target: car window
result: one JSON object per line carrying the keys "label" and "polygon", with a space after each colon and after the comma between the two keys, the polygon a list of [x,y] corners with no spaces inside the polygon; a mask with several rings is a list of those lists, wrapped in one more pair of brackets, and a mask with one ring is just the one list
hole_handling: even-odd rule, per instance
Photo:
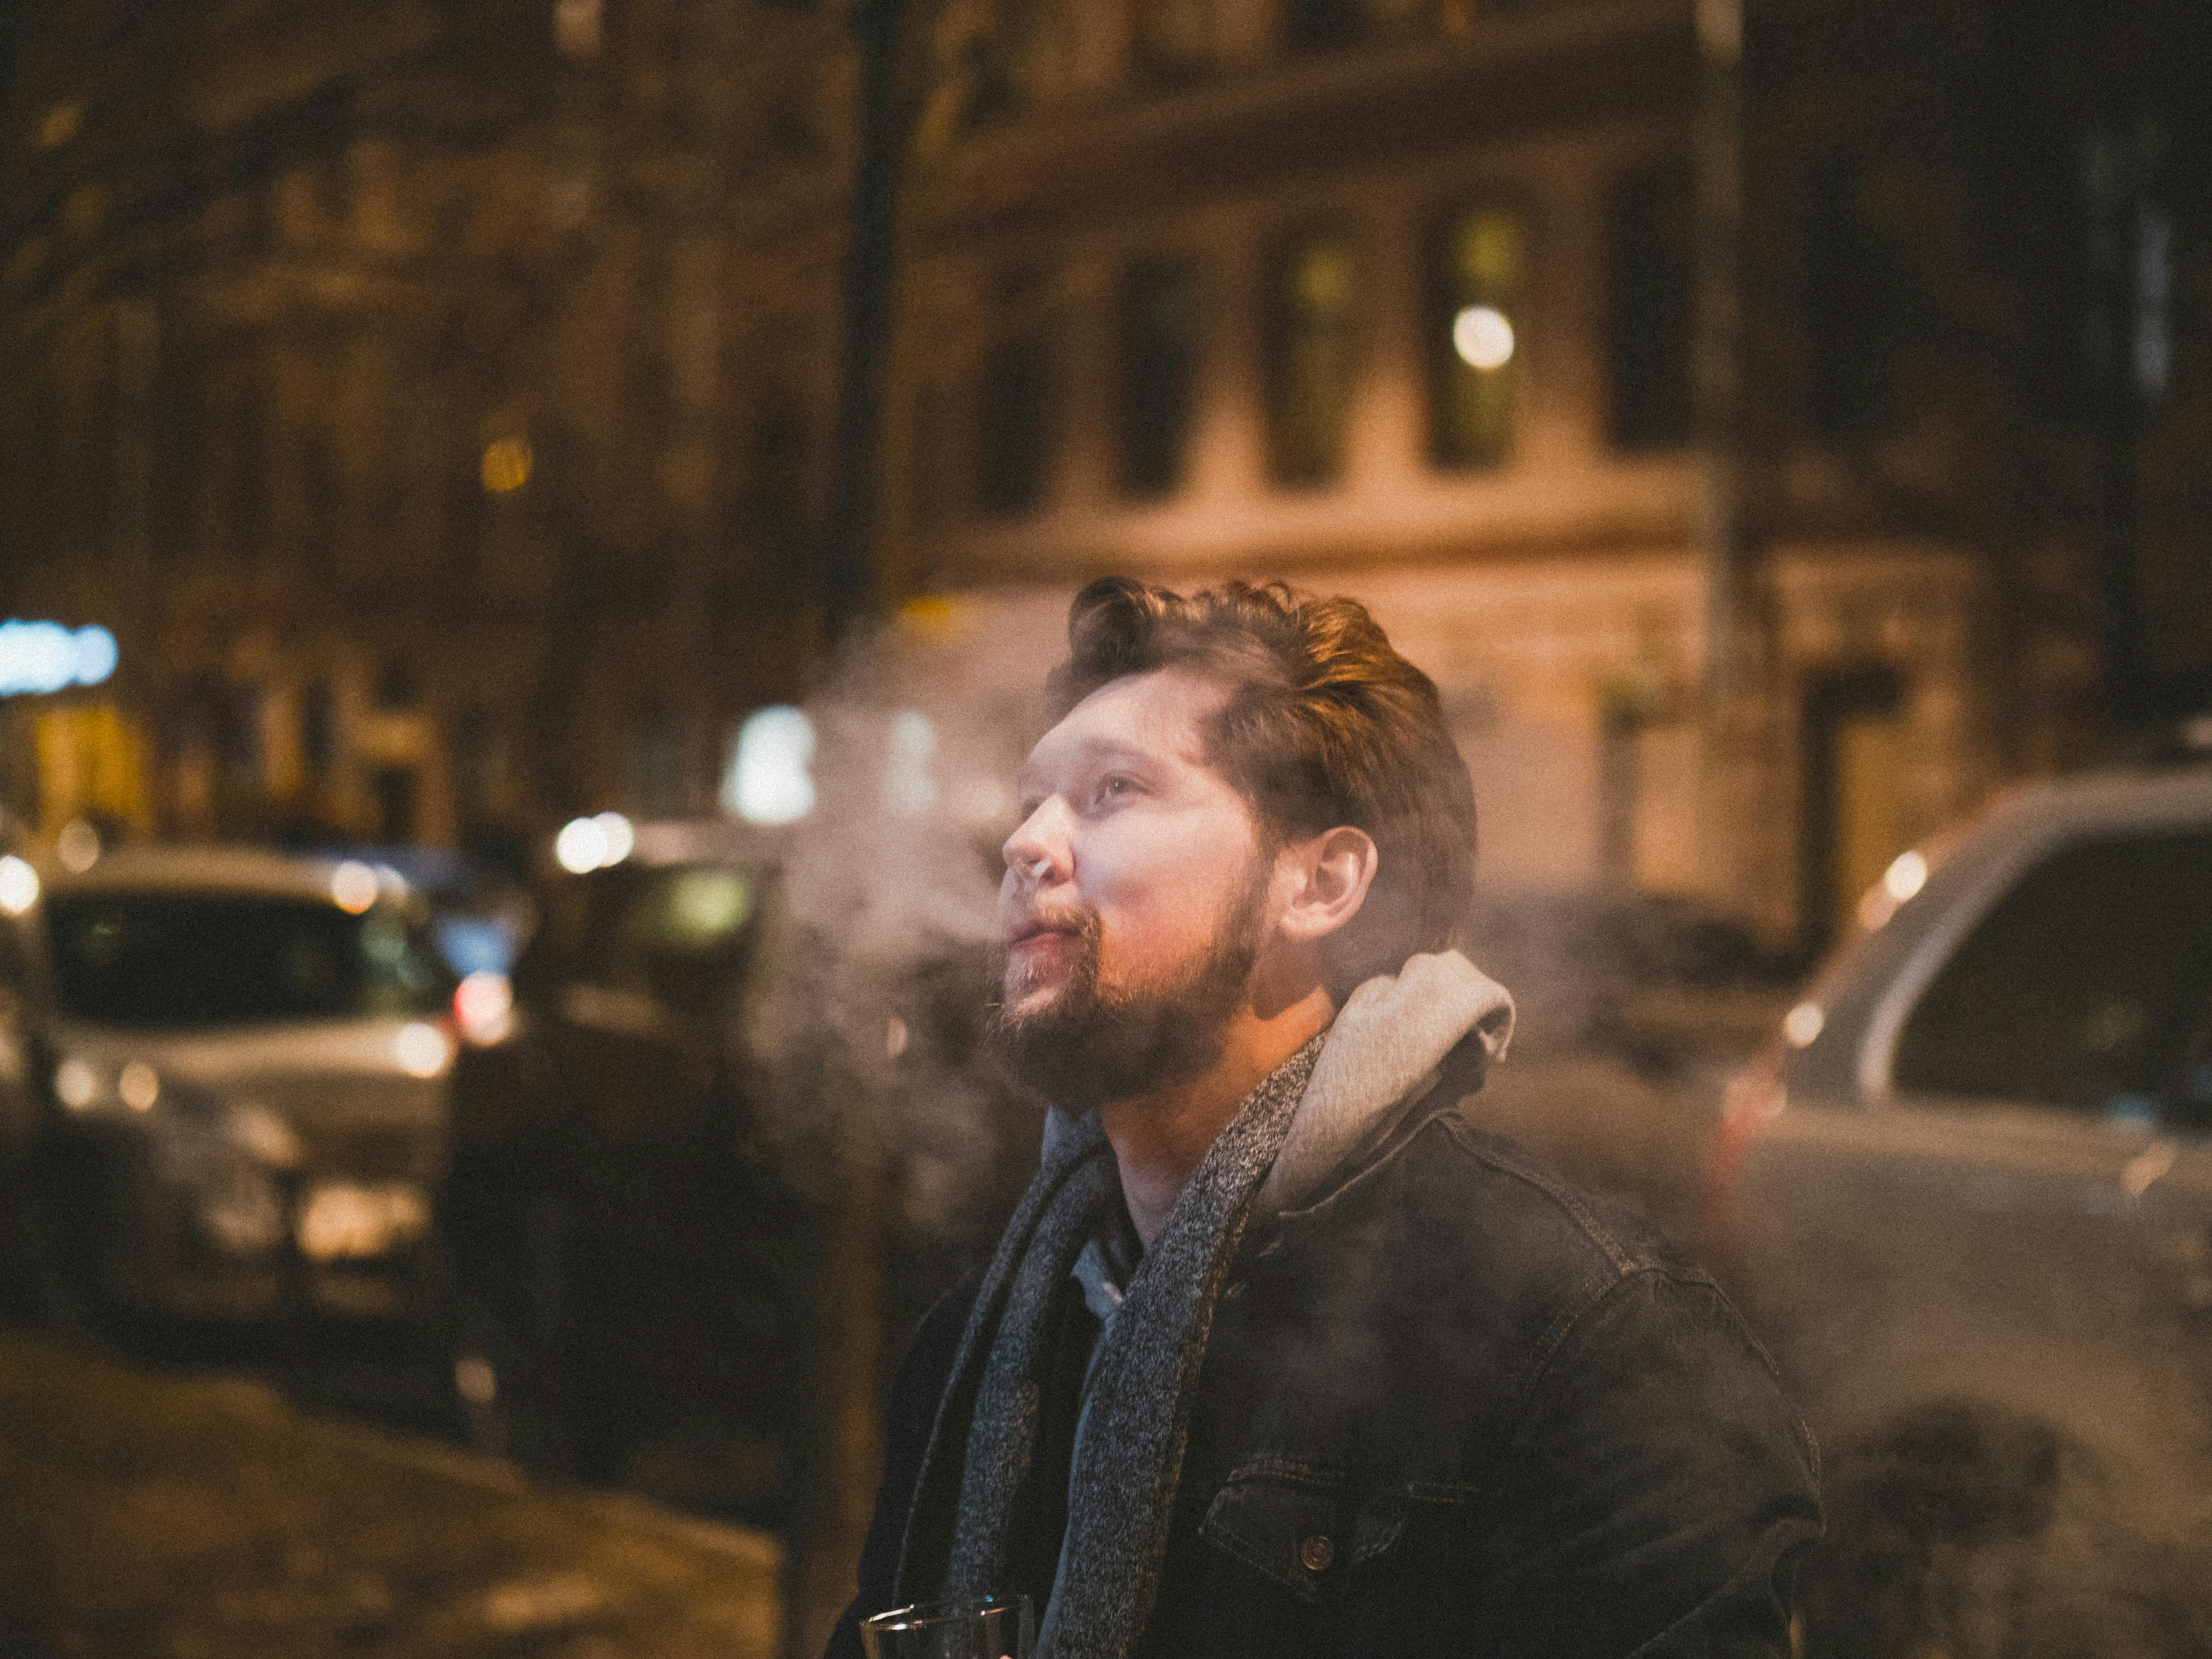
{"label": "car window", "polygon": [[325,902],[222,894],[113,893],[54,898],[46,910],[56,998],[65,1015],[101,1024],[142,1028],[188,1028],[351,1017],[399,1016],[441,1011],[454,983],[416,929],[391,904],[355,915]]}
{"label": "car window", "polygon": [[1893,1072],[1897,1088],[1916,1093],[2009,1099],[2124,1116],[2150,1116],[2172,1101],[2173,1075],[2212,990],[2212,830],[2094,840],[2067,846],[2032,867],[1973,931],[1928,988],[1902,1031]]}

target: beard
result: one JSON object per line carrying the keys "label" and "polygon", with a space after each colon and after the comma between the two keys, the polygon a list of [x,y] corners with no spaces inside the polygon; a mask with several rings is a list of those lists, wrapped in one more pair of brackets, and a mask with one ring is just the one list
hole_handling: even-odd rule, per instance
{"label": "beard", "polygon": [[1133,983],[1107,983],[1103,977],[1103,934],[1096,912],[1085,911],[1076,935],[1077,957],[1060,994],[1034,1011],[1015,1013],[1002,1003],[991,1023],[994,1043],[1016,1075],[1063,1108],[1079,1111],[1142,1094],[1199,1075],[1218,1059],[1225,1042],[1229,1020],[1245,997],[1259,952],[1272,871],[1270,860],[1255,860],[1255,868],[1200,959],[1176,972]]}

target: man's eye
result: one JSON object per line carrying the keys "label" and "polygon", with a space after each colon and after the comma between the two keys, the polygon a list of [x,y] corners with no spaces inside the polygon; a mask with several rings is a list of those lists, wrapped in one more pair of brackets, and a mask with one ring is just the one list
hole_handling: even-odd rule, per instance
{"label": "man's eye", "polygon": [[1117,798],[1133,793],[1135,787],[1134,780],[1116,774],[1102,780],[1098,787],[1098,793],[1103,798]]}

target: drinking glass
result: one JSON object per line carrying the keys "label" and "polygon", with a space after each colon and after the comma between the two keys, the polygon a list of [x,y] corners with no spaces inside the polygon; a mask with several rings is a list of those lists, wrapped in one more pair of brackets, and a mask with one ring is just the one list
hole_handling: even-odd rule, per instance
{"label": "drinking glass", "polygon": [[1026,1595],[921,1603],[883,1613],[864,1621],[860,1628],[867,1659],[1033,1659],[1035,1634],[1030,1604]]}

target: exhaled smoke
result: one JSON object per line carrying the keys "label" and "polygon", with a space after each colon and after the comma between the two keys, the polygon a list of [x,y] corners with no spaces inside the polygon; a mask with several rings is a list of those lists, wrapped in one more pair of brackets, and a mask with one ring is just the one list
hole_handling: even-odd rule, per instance
{"label": "exhaled smoke", "polygon": [[[1000,845],[1015,825],[1012,776],[1042,724],[1038,702],[974,692],[888,630],[854,641],[805,710],[813,733],[811,811],[777,832],[780,879],[759,946],[774,958],[757,975],[742,1046],[767,1069],[763,1135],[794,1174],[825,1192],[842,1158],[880,1158],[893,1174],[902,1220],[926,1236],[966,1230],[1017,1189],[1033,1153],[1038,1112],[994,1062],[982,1038],[998,975]],[[1040,687],[1048,662],[1031,665],[1027,684]]]}

